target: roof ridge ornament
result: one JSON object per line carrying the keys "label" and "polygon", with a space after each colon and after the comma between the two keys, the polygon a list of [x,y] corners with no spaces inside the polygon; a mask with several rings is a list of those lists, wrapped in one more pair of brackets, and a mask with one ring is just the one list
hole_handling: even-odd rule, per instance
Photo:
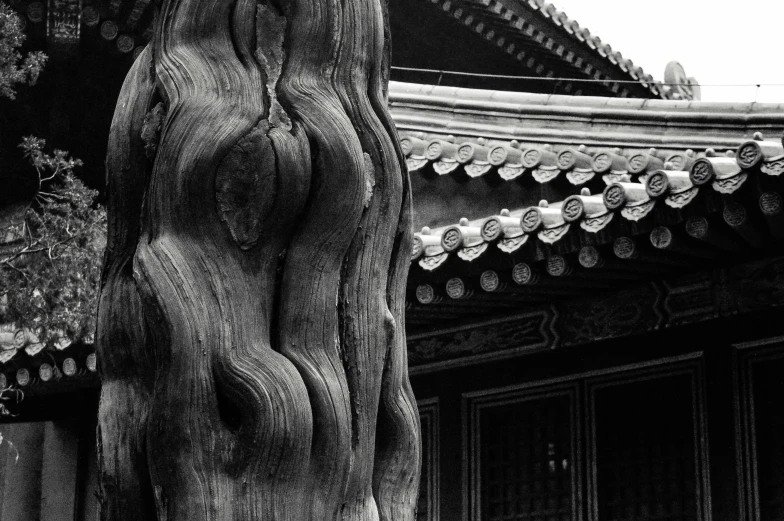
{"label": "roof ridge ornament", "polygon": [[701,98],[701,89],[698,81],[693,77],[689,77],[680,63],[676,61],[671,61],[665,66],[663,92],[666,98],[677,100],[699,101]]}

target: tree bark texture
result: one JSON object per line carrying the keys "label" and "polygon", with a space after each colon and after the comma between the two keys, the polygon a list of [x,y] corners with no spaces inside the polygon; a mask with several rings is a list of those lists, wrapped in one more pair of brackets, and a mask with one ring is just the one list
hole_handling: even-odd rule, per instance
{"label": "tree bark texture", "polygon": [[390,45],[386,6],[382,0],[163,0],[153,40],[135,62],[122,89],[112,125],[108,152],[109,236],[99,312],[98,355],[103,384],[99,415],[102,520],[413,520],[420,465],[418,414],[407,374],[404,323],[404,292],[411,246],[410,191],[406,169],[386,101]]}

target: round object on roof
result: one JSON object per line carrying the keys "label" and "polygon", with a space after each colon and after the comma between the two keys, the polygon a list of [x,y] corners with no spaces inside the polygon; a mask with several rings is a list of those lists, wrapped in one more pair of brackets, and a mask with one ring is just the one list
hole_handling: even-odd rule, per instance
{"label": "round object on roof", "polygon": [[750,169],[759,164],[764,159],[764,155],[762,148],[756,140],[746,142],[739,146],[736,157],[736,161],[741,168]]}
{"label": "round object on roof", "polygon": [[644,152],[640,152],[633,155],[629,158],[628,162],[629,168],[629,172],[634,174],[638,174],[644,172],[648,166],[650,162],[650,155]]}
{"label": "round object on roof", "polygon": [[485,270],[481,275],[480,280],[480,284],[483,290],[487,292],[493,292],[497,290],[500,285],[500,281],[498,275],[495,271],[491,270]]}
{"label": "round object on roof", "polygon": [[568,275],[572,271],[569,263],[566,258],[560,255],[553,255],[547,259],[547,272],[551,275],[557,277]]}
{"label": "round object on roof", "polygon": [[118,27],[116,23],[110,20],[107,20],[102,23],[100,27],[100,31],[101,37],[107,40],[112,40],[117,37],[118,31]]}
{"label": "round object on roof", "polygon": [[584,207],[582,199],[578,196],[574,195],[567,198],[564,202],[562,208],[562,214],[564,221],[571,223],[580,219],[584,214]]}
{"label": "round object on roof", "polygon": [[94,353],[90,353],[86,358],[86,363],[87,369],[91,372],[96,372],[97,370],[97,365],[96,354]]}
{"label": "round object on roof", "polygon": [[63,362],[62,366],[63,372],[66,376],[74,376],[77,371],[77,366],[75,360],[72,358],[66,358]]}
{"label": "round object on roof", "polygon": [[457,157],[458,161],[462,164],[467,163],[473,159],[476,153],[476,146],[470,143],[465,143],[458,148]]}
{"label": "round object on roof", "polygon": [[400,144],[402,152],[407,157],[412,153],[413,145],[410,137],[404,137],[400,139]]}
{"label": "round object on roof", "polygon": [[585,246],[580,250],[578,259],[581,266],[588,268],[594,268],[599,266],[601,260],[601,256],[599,252],[595,247],[591,246]]}
{"label": "round object on roof", "polygon": [[665,67],[664,78],[665,83],[670,84],[677,83],[686,78],[684,67],[678,62],[676,61],[669,61]]}
{"label": "round object on roof", "polygon": [[542,218],[541,213],[538,208],[531,207],[524,212],[521,217],[521,227],[526,233],[531,233],[537,230],[542,223]]}
{"label": "round object on roof", "polygon": [[724,208],[722,214],[725,222],[731,226],[739,226],[743,224],[746,219],[746,211],[744,205],[734,202],[728,202]]}
{"label": "round object on roof", "polygon": [[81,15],[81,19],[84,24],[89,27],[94,27],[99,23],[100,19],[100,15],[98,9],[92,6],[86,6],[82,11]]}
{"label": "round object on roof", "polygon": [[542,154],[540,150],[534,149],[529,149],[522,155],[523,165],[527,168],[534,168],[539,165],[542,159]]}
{"label": "round object on roof", "polygon": [[27,6],[27,17],[31,22],[35,23],[39,23],[43,21],[45,16],[45,10],[43,2],[34,2]]}
{"label": "round object on roof", "polygon": [[18,349],[23,347],[27,339],[27,336],[22,329],[19,329],[14,332],[13,338],[13,342],[14,346]]}
{"label": "round object on roof", "polygon": [[455,226],[446,229],[443,233],[441,242],[443,249],[447,252],[452,252],[456,250],[462,246],[463,239],[462,234],[459,228]]}
{"label": "round object on roof", "polygon": [[422,284],[417,286],[416,293],[416,297],[418,302],[422,304],[429,304],[435,302],[435,292],[432,286],[428,284]]}
{"label": "round object on roof", "polygon": [[671,230],[665,226],[658,226],[651,231],[650,236],[650,240],[652,245],[658,249],[663,249],[667,248],[671,245],[673,240],[673,236]]}
{"label": "round object on roof", "polygon": [[42,382],[46,382],[50,381],[53,377],[54,373],[53,369],[51,365],[47,363],[43,363],[39,368],[39,376]]}
{"label": "round object on roof", "polygon": [[689,175],[693,185],[700,186],[705,184],[711,181],[715,174],[713,166],[709,160],[705,158],[700,158],[695,161],[690,168]]}
{"label": "round object on roof", "polygon": [[612,159],[609,153],[605,152],[601,152],[594,156],[592,160],[592,167],[595,173],[605,173],[611,171],[612,165]]}
{"label": "round object on roof", "polygon": [[116,43],[117,48],[121,53],[126,54],[130,52],[134,49],[135,43],[134,38],[127,34],[123,34],[118,37]]}
{"label": "round object on roof", "polygon": [[512,273],[513,279],[517,285],[526,285],[535,282],[536,278],[534,273],[530,266],[526,263],[519,263],[514,266]]}
{"label": "round object on roof", "polygon": [[508,156],[508,152],[505,146],[500,145],[491,149],[488,154],[488,159],[490,164],[495,166],[499,166],[505,163]]}
{"label": "round object on roof", "polygon": [[687,234],[692,237],[698,239],[703,239],[707,235],[709,228],[709,224],[706,218],[701,216],[692,216],[687,221],[685,227]]}
{"label": "round object on roof", "polygon": [[623,206],[626,201],[626,194],[623,186],[618,183],[612,183],[605,188],[603,192],[603,200],[606,207],[611,210],[617,209]]}
{"label": "round object on roof", "polygon": [[669,179],[664,171],[658,170],[649,175],[645,183],[646,191],[650,197],[654,198],[662,196],[668,192],[669,186]]}
{"label": "round object on roof", "polygon": [[502,225],[500,221],[497,217],[491,217],[486,219],[482,225],[480,233],[483,240],[490,242],[500,237],[503,231]]}
{"label": "round object on roof", "polygon": [[22,368],[17,370],[16,375],[16,379],[17,383],[21,386],[27,386],[30,382],[30,377],[29,372],[26,368]]}
{"label": "round object on roof", "polygon": [[417,259],[423,254],[424,250],[424,246],[422,240],[418,236],[414,236],[413,240],[411,256],[412,259]]}
{"label": "round object on roof", "polygon": [[430,160],[434,161],[440,159],[443,151],[443,146],[441,142],[437,140],[432,140],[427,146],[425,156]]}
{"label": "round object on roof", "polygon": [[566,149],[559,153],[557,157],[557,162],[560,169],[564,170],[568,170],[574,167],[576,162],[576,157],[574,151],[570,149]]}
{"label": "round object on roof", "polygon": [[630,259],[634,257],[636,253],[636,246],[633,239],[629,237],[619,237],[615,239],[613,246],[613,251],[615,255],[619,258],[624,259]]}
{"label": "round object on roof", "polygon": [[678,61],[671,61],[665,66],[664,77],[664,82],[670,87],[673,99],[694,100],[699,100],[701,95],[701,90],[698,81],[693,77],[687,76],[683,67]]}
{"label": "round object on roof", "polygon": [[693,151],[689,150],[685,153],[674,153],[670,155],[666,158],[665,165],[669,164],[672,170],[676,170],[681,171],[685,170],[689,162],[689,158],[693,156]]}
{"label": "round object on roof", "polygon": [[466,289],[464,282],[459,277],[455,277],[448,280],[446,284],[446,290],[449,297],[453,299],[460,299],[468,295]]}
{"label": "round object on roof", "polygon": [[760,208],[763,213],[770,216],[779,214],[781,211],[784,204],[782,201],[782,197],[776,192],[765,192],[760,196],[759,203]]}
{"label": "round object on roof", "polygon": [[145,47],[146,46],[141,45],[139,46],[138,46],[134,49],[133,54],[134,60],[138,58],[140,54],[144,51]]}

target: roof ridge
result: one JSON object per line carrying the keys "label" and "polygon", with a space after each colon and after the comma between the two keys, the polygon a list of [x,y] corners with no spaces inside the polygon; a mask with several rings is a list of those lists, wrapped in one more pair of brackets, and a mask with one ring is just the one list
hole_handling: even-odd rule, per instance
{"label": "roof ridge", "polygon": [[547,107],[561,106],[580,107],[595,107],[637,109],[647,112],[656,112],[666,109],[673,112],[696,112],[706,109],[710,112],[721,113],[735,113],[742,111],[748,114],[757,114],[767,111],[778,114],[784,121],[784,103],[748,102],[725,102],[690,100],[636,98],[621,98],[605,96],[576,96],[564,94],[551,94],[433,85],[406,82],[390,81],[390,95],[392,99],[413,96],[428,97],[432,99],[441,98],[453,98],[460,101],[461,105],[479,104],[494,105],[499,109],[508,104],[526,104]]}

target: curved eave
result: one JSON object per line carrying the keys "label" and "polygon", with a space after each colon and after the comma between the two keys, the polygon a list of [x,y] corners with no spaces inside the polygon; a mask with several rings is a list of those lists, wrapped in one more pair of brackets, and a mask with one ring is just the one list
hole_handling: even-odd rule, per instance
{"label": "curved eave", "polygon": [[621,97],[664,98],[669,97],[669,91],[638,67],[596,36],[550,4],[542,0],[420,0],[424,3],[434,5],[456,23],[469,27],[519,62],[524,70],[528,70],[541,77],[565,77],[592,81],[589,83],[577,81],[568,82],[567,92],[579,95],[583,92],[600,92]]}
{"label": "curved eave", "polygon": [[415,214],[427,228],[416,234],[409,280],[407,321],[414,332],[442,323],[496,316],[537,305],[545,306],[599,292],[612,292],[635,283],[720,267],[780,253],[784,247],[784,146],[780,139],[784,126],[784,104],[680,102],[584,98],[464,89],[395,83],[390,87],[390,102],[415,187],[414,202],[423,201]]}

